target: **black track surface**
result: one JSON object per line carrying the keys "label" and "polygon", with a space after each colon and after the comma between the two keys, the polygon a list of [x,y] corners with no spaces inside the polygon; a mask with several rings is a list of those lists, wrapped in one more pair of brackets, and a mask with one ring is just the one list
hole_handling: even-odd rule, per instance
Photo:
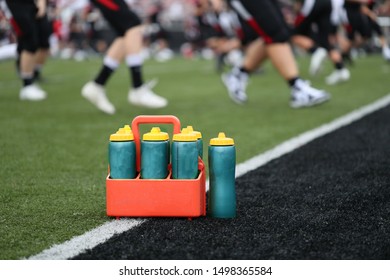
{"label": "black track surface", "polygon": [[305,146],[237,179],[237,195],[238,207],[237,218],[224,220],[205,217],[192,220],[182,219],[151,219],[140,226],[122,234],[113,237],[105,243],[74,258],[77,259],[280,259],[338,259],[390,259],[390,106],[361,120],[314,141]]}

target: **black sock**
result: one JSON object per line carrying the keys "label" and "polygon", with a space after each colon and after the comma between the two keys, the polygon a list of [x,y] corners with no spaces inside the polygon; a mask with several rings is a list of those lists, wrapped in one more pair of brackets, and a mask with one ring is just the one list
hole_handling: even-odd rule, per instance
{"label": "black sock", "polygon": [[22,78],[23,82],[23,86],[25,87],[30,85],[33,84],[34,80],[34,78],[32,77],[24,77]]}
{"label": "black sock", "polygon": [[20,58],[20,56],[19,53],[15,61],[16,69],[19,76],[20,74],[20,61],[21,63]]}
{"label": "black sock", "polygon": [[111,75],[114,71],[113,69],[105,65],[102,66],[101,70],[97,76],[94,81],[98,84],[104,86]]}
{"label": "black sock", "polygon": [[291,79],[290,79],[287,81],[290,87],[292,87],[296,84],[295,83],[299,78],[300,77],[296,77]]}
{"label": "black sock", "polygon": [[249,71],[243,67],[241,67],[239,68],[240,72],[241,72],[249,74]]}
{"label": "black sock", "polygon": [[34,79],[36,80],[40,80],[41,76],[41,71],[39,69],[35,69],[34,72]]}
{"label": "black sock", "polygon": [[141,66],[133,66],[129,68],[131,75],[132,82],[133,86],[133,88],[139,88],[143,83],[141,70]]}
{"label": "black sock", "polygon": [[343,62],[338,62],[334,64],[336,69],[340,70],[344,68],[344,66]]}
{"label": "black sock", "polygon": [[311,54],[312,54],[317,50],[317,46],[312,46],[314,47],[309,48],[308,52]]}
{"label": "black sock", "polygon": [[221,53],[223,54],[218,55],[216,59],[216,67],[218,72],[222,72],[223,70],[223,68],[225,64],[224,60],[226,56],[226,53]]}

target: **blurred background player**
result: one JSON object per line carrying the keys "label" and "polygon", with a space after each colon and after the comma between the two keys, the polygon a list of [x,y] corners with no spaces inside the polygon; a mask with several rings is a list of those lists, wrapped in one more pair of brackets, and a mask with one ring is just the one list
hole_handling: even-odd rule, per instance
{"label": "blurred background player", "polygon": [[43,81],[42,72],[43,68],[47,61],[50,56],[50,38],[53,31],[52,23],[48,17],[48,12],[47,12],[50,7],[50,2],[46,0],[46,11],[43,17],[37,19],[39,32],[38,50],[36,54],[36,58],[34,70],[34,79],[37,81]]}
{"label": "blurred background player", "polygon": [[187,41],[191,42],[193,51],[201,55],[205,58],[213,58],[208,54],[212,53],[208,44],[209,39],[212,38],[218,37],[218,30],[216,30],[215,25],[217,23],[217,19],[215,14],[213,10],[213,6],[211,4],[208,0],[196,0],[192,2],[194,11],[193,12],[192,32],[187,32],[191,34]]}
{"label": "blurred background player", "polygon": [[390,49],[388,45],[387,40],[385,36],[381,26],[378,24],[378,20],[377,15],[375,12],[376,6],[378,1],[373,0],[369,0],[367,4],[363,4],[362,7],[362,13],[367,17],[371,31],[374,35],[374,32],[378,37],[382,51],[382,55],[383,57],[386,61],[390,61]]}
{"label": "blurred background player", "polygon": [[156,60],[160,62],[164,62],[168,60],[173,58],[174,52],[170,49],[169,44],[169,34],[161,23],[161,16],[164,9],[163,4],[159,1],[154,0],[150,5],[148,10],[148,14],[145,21],[144,36],[144,41],[145,47],[148,47]]}
{"label": "blurred background player", "polygon": [[94,80],[87,83],[82,89],[82,96],[88,100],[100,110],[108,114],[115,114],[115,108],[106,95],[104,86],[111,75],[118,67],[124,57],[129,70],[132,87],[128,94],[128,100],[131,104],[151,108],[161,108],[167,106],[168,101],[164,98],[155,94],[151,89],[151,85],[144,83],[142,71],[143,58],[141,52],[143,45],[141,22],[138,16],[131,10],[124,0],[112,0],[108,1],[90,0],[96,7],[98,7],[105,18],[111,25],[117,34],[117,38],[110,47],[103,61],[103,65],[100,71]]}
{"label": "blurred background player", "polygon": [[213,51],[216,59],[216,68],[217,72],[223,72],[225,66],[236,66],[241,64],[242,60],[241,41],[237,37],[237,33],[241,26],[237,14],[232,10],[228,6],[225,2],[221,1],[211,3],[208,1],[202,1],[203,11],[204,11],[203,22],[204,28],[205,30],[207,25],[210,30],[209,32],[200,32],[208,35],[204,37],[205,46]]}
{"label": "blurred background player", "polygon": [[12,17],[10,13],[8,8],[6,6],[5,2],[1,1],[0,2],[0,61],[7,59],[11,59],[16,58],[16,53],[17,46],[16,39],[13,32],[11,31],[12,29],[9,20]]}
{"label": "blurred background player", "polygon": [[364,7],[370,0],[345,0],[344,4],[344,8],[342,12],[344,27],[346,32],[346,36],[338,37],[339,42],[342,50],[344,60],[352,63],[351,52],[354,49],[356,49],[365,44],[371,39],[373,33],[370,24],[369,19],[365,13],[363,13]]}
{"label": "blurred background player", "polygon": [[[313,75],[317,73],[324,57],[322,53],[326,52],[334,65],[335,69],[326,79],[327,84],[332,85],[349,80],[350,78],[350,72],[345,66],[343,62],[342,56],[336,45],[330,42],[330,38],[332,31],[332,25],[331,20],[332,10],[338,8],[337,4],[334,4],[332,0],[301,0],[296,1],[299,6],[299,11],[295,21],[294,34],[292,38],[293,43],[310,52],[314,54],[313,55],[309,71]],[[313,28],[316,28],[316,33],[318,44],[316,44],[316,40],[312,38],[313,34]],[[322,49],[317,50],[318,46]]]}
{"label": "blurred background player", "polygon": [[20,54],[19,70],[20,76],[23,82],[23,86],[20,92],[19,96],[21,100],[26,100],[37,101],[45,99],[47,95],[36,83],[35,85],[34,70],[36,69],[36,65],[42,65],[46,57],[45,51],[38,52],[40,40],[40,36],[45,37],[40,27],[40,23],[45,27],[46,7],[46,0],[6,0],[6,3],[12,15],[11,22],[17,37],[18,50]]}
{"label": "blurred background player", "polygon": [[[46,0],[46,7],[45,14],[41,17],[37,17],[36,21],[38,32],[38,48],[35,54],[34,75],[34,81],[42,82],[43,80],[41,73],[45,64],[47,60],[50,55],[50,44],[49,40],[52,33],[52,24],[49,20],[48,15],[48,9],[50,9],[50,3],[53,9],[53,3]],[[17,60],[16,62],[19,75],[20,73],[20,59],[23,48],[22,44],[18,44],[17,51]]]}
{"label": "blurred background player", "polygon": [[294,108],[306,107],[316,105],[329,100],[330,96],[327,92],[312,87],[308,82],[303,80],[299,75],[299,71],[291,48],[289,44],[290,33],[279,6],[276,1],[270,0],[259,1],[241,0],[228,0],[229,4],[238,14],[241,19],[243,38],[251,38],[250,42],[242,42],[247,44],[244,61],[241,67],[235,67],[228,73],[222,76],[223,81],[228,90],[229,95],[234,102],[241,104],[247,102],[246,87],[249,76],[266,58],[269,58],[274,66],[287,83],[291,90],[290,106]]}

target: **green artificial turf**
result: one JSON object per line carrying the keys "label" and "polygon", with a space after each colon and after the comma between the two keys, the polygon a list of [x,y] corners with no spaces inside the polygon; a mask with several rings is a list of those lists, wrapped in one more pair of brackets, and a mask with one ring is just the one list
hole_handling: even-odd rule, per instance
{"label": "green artificial turf", "polygon": [[[129,124],[136,115],[175,115],[180,119],[182,126],[192,125],[204,135],[204,158],[207,163],[207,142],[221,131],[236,141],[238,164],[298,134],[323,124],[386,95],[390,90],[390,65],[385,63],[379,55],[359,59],[351,69],[352,77],[350,82],[335,86],[325,86],[324,77],[332,70],[329,62],[324,63],[323,73],[312,79],[312,83],[331,92],[332,100],[321,106],[299,110],[288,108],[289,90],[285,83],[277,74],[270,64],[264,65],[265,74],[253,76],[248,87],[249,103],[244,106],[239,106],[230,100],[211,61],[175,59],[165,63],[149,61],[145,64],[144,71],[147,79],[159,78],[155,91],[168,99],[170,103],[167,108],[155,110],[135,107],[127,103],[127,94],[129,86],[129,72],[122,66],[109,82],[107,88],[108,96],[117,108],[117,113],[113,116],[104,115],[80,96],[80,90],[84,83],[95,76],[101,64],[101,60],[96,58],[82,62],[49,59],[44,71],[46,82],[41,85],[48,93],[48,99],[41,102],[20,101],[18,97],[21,82],[17,79],[12,61],[0,62],[0,259],[20,259],[36,254],[53,245],[61,243],[85,232],[110,219],[105,214],[105,178],[107,174],[107,147],[109,135],[125,124]],[[302,77],[307,78],[308,58],[299,58]],[[147,130],[149,126],[143,126],[142,131]],[[161,126],[169,131],[171,127]]]}

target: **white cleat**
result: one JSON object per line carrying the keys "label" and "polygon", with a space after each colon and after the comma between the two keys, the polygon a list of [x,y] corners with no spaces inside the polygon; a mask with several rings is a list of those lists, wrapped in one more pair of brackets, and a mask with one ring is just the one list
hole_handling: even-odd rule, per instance
{"label": "white cleat", "polygon": [[382,52],[383,57],[386,61],[390,61],[390,48],[388,46],[384,46],[386,47],[383,47]]}
{"label": "white cleat", "polygon": [[246,88],[248,83],[248,74],[244,73],[241,73],[233,69],[232,71],[226,74],[222,74],[221,78],[224,84],[227,89],[229,96],[234,102],[241,105],[246,103],[248,99],[247,96],[246,92]]}
{"label": "white cleat", "polygon": [[83,87],[81,91],[82,96],[94,105],[101,111],[107,114],[111,115],[115,113],[115,108],[111,102],[108,99],[106,95],[104,87],[98,84],[93,81],[91,81],[86,84]]}
{"label": "white cleat", "polygon": [[336,70],[329,75],[326,79],[326,83],[329,85],[335,85],[339,83],[348,81],[350,78],[350,71],[346,68],[342,68],[344,69]]}
{"label": "white cleat", "polygon": [[158,95],[151,90],[151,89],[157,82],[154,80],[150,81],[152,82],[146,83],[140,87],[135,89],[134,88],[129,91],[128,96],[128,102],[134,105],[149,108],[154,108],[154,109],[166,107],[168,105],[168,101],[164,98]]}
{"label": "white cleat", "polygon": [[322,90],[319,90],[310,86],[309,82],[301,80],[298,80],[292,88],[290,105],[292,108],[296,108],[309,107],[317,105],[327,101],[330,99],[330,94]]}
{"label": "white cleat", "polygon": [[323,48],[319,48],[312,54],[311,59],[309,70],[310,75],[312,75],[313,76],[318,74],[321,68],[322,64],[324,60],[327,56],[327,51]]}
{"label": "white cleat", "polygon": [[34,84],[31,85],[23,87],[20,91],[20,95],[19,96],[21,100],[38,101],[42,101],[40,100],[46,99],[47,95],[45,91],[44,91],[38,86]]}

